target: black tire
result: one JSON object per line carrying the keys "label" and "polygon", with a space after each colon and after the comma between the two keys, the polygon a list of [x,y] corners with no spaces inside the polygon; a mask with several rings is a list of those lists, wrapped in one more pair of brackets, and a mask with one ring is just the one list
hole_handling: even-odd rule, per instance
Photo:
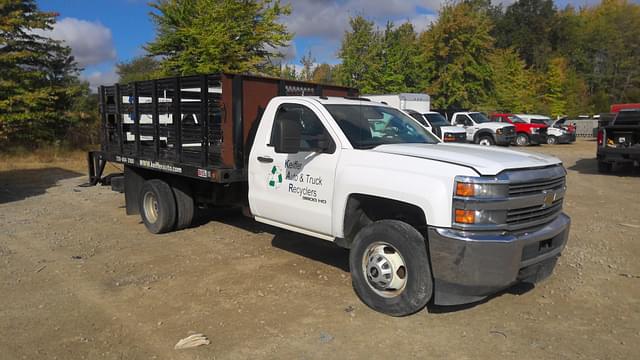
{"label": "black tire", "polygon": [[176,201],[170,186],[164,181],[157,179],[152,179],[144,182],[139,198],[139,208],[142,219],[146,227],[151,233],[158,234],[172,231],[176,223]]}
{"label": "black tire", "polygon": [[[412,314],[424,308],[431,297],[433,292],[433,283],[425,239],[417,230],[405,222],[394,220],[381,220],[366,226],[359,231],[355,238],[350,251],[350,267],[353,288],[361,301],[371,308],[382,313],[393,316],[403,316]],[[380,275],[368,266],[381,263],[377,261],[370,262],[366,260],[375,256],[376,252],[371,253],[370,250],[378,248],[382,246],[384,256],[395,256],[399,254],[405,269],[400,265],[396,271],[391,267],[394,280],[404,281],[404,285],[395,291],[386,291],[375,287],[369,279],[367,274]]]}
{"label": "black tire", "polygon": [[492,136],[491,135],[481,134],[483,135],[479,135],[476,139],[476,144],[481,144],[484,142],[488,144],[489,145],[495,145],[495,142]]}
{"label": "black tire", "polygon": [[557,144],[557,140],[556,136],[552,135],[549,135],[547,138],[547,144],[552,145],[553,145]]}
{"label": "black tire", "polygon": [[526,146],[530,145],[530,143],[529,136],[525,133],[518,133],[515,140],[516,145],[521,146]]}
{"label": "black tire", "polygon": [[613,169],[613,164],[611,163],[600,161],[598,161],[598,172],[603,173],[610,173]]}
{"label": "black tire", "polygon": [[191,189],[185,182],[177,181],[171,185],[175,198],[177,214],[175,229],[178,230],[190,227],[191,226],[195,216],[195,205]]}

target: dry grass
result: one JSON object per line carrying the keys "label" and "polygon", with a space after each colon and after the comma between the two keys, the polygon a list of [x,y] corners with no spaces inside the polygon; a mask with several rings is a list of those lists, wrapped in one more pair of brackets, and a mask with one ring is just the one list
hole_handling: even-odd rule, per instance
{"label": "dry grass", "polygon": [[82,150],[68,150],[52,147],[33,150],[16,149],[9,151],[0,153],[0,171],[20,169],[34,169],[55,167],[82,173],[86,173],[87,169],[87,152]]}

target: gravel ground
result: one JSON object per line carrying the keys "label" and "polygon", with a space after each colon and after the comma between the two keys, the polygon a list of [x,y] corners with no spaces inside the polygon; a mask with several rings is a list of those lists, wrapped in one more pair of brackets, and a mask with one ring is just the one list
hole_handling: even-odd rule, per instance
{"label": "gravel ground", "polygon": [[[82,188],[81,162],[59,160],[21,167],[19,159],[0,165],[0,359],[117,359],[374,358],[439,358],[461,359],[494,358],[541,359],[638,359],[640,349],[640,171],[627,169],[614,175],[597,174],[594,141],[579,140],[576,144],[534,147],[526,149],[560,156],[568,170],[568,190],[564,210],[574,219],[569,242],[553,276],[536,286],[517,286],[471,307],[430,307],[412,316],[397,319],[374,312],[359,302],[351,288],[347,252],[329,243],[254,223],[233,211],[208,212],[198,227],[160,236],[147,233],[138,216],[125,216],[123,196],[105,187]],[[212,343],[194,349],[173,350],[177,341],[194,333],[204,333]]]}

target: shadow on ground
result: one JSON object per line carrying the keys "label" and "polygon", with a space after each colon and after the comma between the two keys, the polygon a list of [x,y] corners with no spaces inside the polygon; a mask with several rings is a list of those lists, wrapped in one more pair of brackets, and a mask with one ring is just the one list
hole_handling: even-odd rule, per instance
{"label": "shadow on ground", "polygon": [[58,181],[84,175],[80,173],[59,168],[30,169],[23,169],[0,171],[0,204],[22,200],[26,198],[43,194],[49,188],[55,186]]}
{"label": "shadow on ground", "polygon": [[640,170],[636,168],[631,164],[614,165],[613,171],[606,173],[602,173],[598,172],[597,165],[598,161],[594,158],[589,159],[581,159],[576,162],[573,166],[568,167],[569,170],[573,170],[579,172],[580,174],[593,175],[617,176],[620,177],[640,177]]}
{"label": "shadow on ground", "polygon": [[271,242],[273,247],[299,255],[337,268],[345,272],[349,272],[349,251],[334,244],[334,243],[260,223],[242,215],[241,211],[236,209],[211,209],[200,211],[193,226],[198,226],[203,225],[210,221],[218,221],[244,230],[255,234],[262,233],[274,234]]}

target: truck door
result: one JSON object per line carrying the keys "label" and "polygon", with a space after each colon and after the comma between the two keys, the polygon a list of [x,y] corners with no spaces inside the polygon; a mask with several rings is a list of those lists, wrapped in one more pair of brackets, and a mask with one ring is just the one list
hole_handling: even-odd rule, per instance
{"label": "truck door", "polygon": [[339,148],[328,128],[321,120],[322,116],[312,104],[297,103],[293,101],[281,104],[275,112],[275,118],[282,117],[299,121],[302,125],[300,152],[293,154],[281,154],[275,152],[273,133],[273,117],[262,125],[257,134],[249,161],[249,200],[252,213],[257,219],[291,226],[330,236],[332,228],[331,224],[333,185],[339,154]]}
{"label": "truck door", "polygon": [[468,141],[472,142],[474,140],[474,136],[477,129],[476,125],[475,124],[468,115],[464,114],[457,114],[454,120],[456,124],[462,124],[466,132],[467,140]]}

